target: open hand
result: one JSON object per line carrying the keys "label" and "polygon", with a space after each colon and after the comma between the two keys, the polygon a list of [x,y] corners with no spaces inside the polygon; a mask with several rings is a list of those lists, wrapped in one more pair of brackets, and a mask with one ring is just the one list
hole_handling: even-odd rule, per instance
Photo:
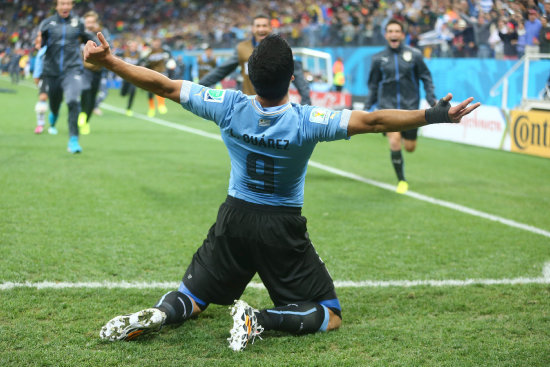
{"label": "open hand", "polygon": [[[473,101],[474,97],[470,97],[463,101],[459,104],[450,108],[448,112],[449,119],[454,123],[459,123],[462,117],[468,114],[480,106],[482,103],[478,102],[469,106],[468,105]],[[452,99],[452,94],[448,93],[443,99],[443,101],[448,102]]]}
{"label": "open hand", "polygon": [[94,42],[90,40],[86,44],[84,48],[83,54],[83,58],[85,62],[98,66],[107,66],[110,58],[113,57],[110,50],[110,46],[101,32],[97,32],[97,36],[100,42],[100,45],[98,45]]}
{"label": "open hand", "polygon": [[473,97],[468,98],[456,106],[451,107],[450,102],[452,98],[452,94],[448,93],[445,97],[441,99],[431,108],[425,110],[425,116],[427,124],[442,123],[459,123],[462,117],[469,113],[481,105],[479,102],[468,107],[469,103],[473,101]]}

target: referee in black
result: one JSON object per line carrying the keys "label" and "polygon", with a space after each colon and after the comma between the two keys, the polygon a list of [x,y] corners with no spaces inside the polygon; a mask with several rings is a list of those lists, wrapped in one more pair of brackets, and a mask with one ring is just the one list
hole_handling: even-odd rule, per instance
{"label": "referee in black", "polygon": [[[434,92],[434,87],[430,71],[427,67],[419,50],[403,45],[405,37],[404,25],[396,19],[390,19],[385,28],[385,35],[388,45],[385,49],[373,56],[368,83],[369,93],[365,105],[365,110],[370,110],[374,104],[380,109],[398,109],[415,110],[419,108],[420,98],[419,82],[422,81],[428,103],[433,107],[437,102]],[[417,134],[418,128],[405,131],[386,133],[390,144],[391,158],[398,180],[396,192],[402,194],[408,191],[408,184],[405,178],[404,169],[404,163],[401,148],[402,144],[408,152],[413,152],[416,147]]]}
{"label": "referee in black", "polygon": [[45,54],[42,80],[46,85],[50,106],[50,127],[49,132],[53,134],[57,133],[55,126],[58,116],[61,103],[64,96],[68,107],[69,141],[67,150],[71,153],[79,153],[83,150],[79,144],[79,132],[77,122],[80,109],[80,101],[83,63],[82,62],[80,44],[85,43],[92,38],[86,31],[82,20],[77,16],[72,14],[73,0],[54,0],[56,14],[42,21],[35,42],[35,46],[38,50],[43,46],[48,46]]}

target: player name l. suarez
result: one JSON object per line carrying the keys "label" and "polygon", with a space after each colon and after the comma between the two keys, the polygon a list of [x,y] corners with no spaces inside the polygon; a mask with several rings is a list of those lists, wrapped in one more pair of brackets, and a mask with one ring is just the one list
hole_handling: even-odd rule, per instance
{"label": "player name l. suarez", "polygon": [[280,139],[266,138],[264,133],[261,137],[245,134],[241,136],[233,134],[233,129],[230,129],[229,132],[231,137],[244,141],[246,143],[261,147],[283,150],[290,150],[289,145],[290,141],[286,139]]}

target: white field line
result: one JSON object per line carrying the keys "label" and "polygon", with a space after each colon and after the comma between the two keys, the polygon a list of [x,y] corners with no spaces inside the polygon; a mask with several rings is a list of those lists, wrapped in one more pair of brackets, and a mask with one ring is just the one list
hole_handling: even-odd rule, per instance
{"label": "white field line", "polygon": [[[473,209],[454,203],[434,198],[411,191],[409,191],[404,195],[423,201],[475,216],[497,222],[512,227],[524,230],[550,238],[550,232],[539,228],[487,213]],[[395,191],[395,186],[363,177],[358,175],[329,166],[310,160],[308,165],[343,177],[348,178],[387,190],[391,191]],[[151,118],[145,115],[139,114],[134,114],[134,117],[160,125],[199,135],[221,141],[221,135],[209,133],[201,130],[169,122],[156,118]],[[102,108],[125,115],[125,110],[106,104],[102,104]]]}
{"label": "white field line", "polygon": [[[461,287],[473,285],[499,285],[550,284],[550,262],[545,264],[543,268],[542,277],[534,278],[518,277],[520,278],[488,279],[443,280],[401,280],[379,281],[368,280],[362,281],[334,281],[336,288],[377,288],[396,287],[407,288],[419,286],[446,287]],[[42,282],[8,282],[0,283],[0,290],[10,290],[16,288],[57,289],[80,288],[125,289],[176,289],[180,283],[172,282],[110,282],[106,281],[100,282],[52,282],[44,281]],[[253,282],[248,285],[248,287],[259,289],[265,289],[262,283]]]}

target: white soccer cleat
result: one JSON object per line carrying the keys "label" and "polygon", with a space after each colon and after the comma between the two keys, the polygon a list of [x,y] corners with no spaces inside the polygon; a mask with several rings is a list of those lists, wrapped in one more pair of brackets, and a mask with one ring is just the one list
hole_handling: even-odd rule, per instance
{"label": "white soccer cleat", "polygon": [[118,316],[109,321],[105,326],[103,326],[99,334],[100,338],[104,340],[114,341],[121,340],[132,340],[140,336],[153,332],[158,332],[162,327],[167,317],[165,313],[156,308],[148,308],[129,315]]}
{"label": "white soccer cleat", "polygon": [[234,304],[230,308],[234,323],[233,327],[230,331],[230,336],[227,340],[229,341],[229,347],[235,351],[241,351],[245,349],[249,342],[253,344],[256,337],[262,338],[259,335],[263,332],[264,328],[258,324],[255,312],[256,310],[250,306],[245,302],[241,300],[236,300]]}

